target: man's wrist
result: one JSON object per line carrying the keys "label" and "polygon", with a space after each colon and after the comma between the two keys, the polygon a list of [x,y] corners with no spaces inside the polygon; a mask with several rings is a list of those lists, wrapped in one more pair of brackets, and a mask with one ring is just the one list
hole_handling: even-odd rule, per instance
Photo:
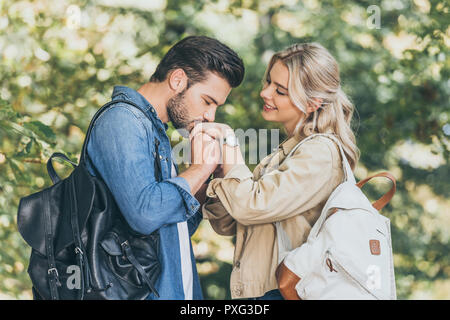
{"label": "man's wrist", "polygon": [[239,145],[235,146],[231,146],[227,144],[224,144],[223,149],[223,164],[227,165],[231,165],[243,163],[242,160],[242,156],[241,151]]}
{"label": "man's wrist", "polygon": [[198,177],[199,176],[201,179],[201,181],[205,181],[206,180],[210,177],[212,173],[210,172],[211,171],[206,169],[204,165],[198,164],[191,164],[191,166],[187,169],[194,171]]}

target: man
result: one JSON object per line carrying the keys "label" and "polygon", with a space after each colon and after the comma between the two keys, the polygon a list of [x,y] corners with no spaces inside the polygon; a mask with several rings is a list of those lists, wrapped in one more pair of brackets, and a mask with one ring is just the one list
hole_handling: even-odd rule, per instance
{"label": "man", "polygon": [[[136,91],[127,87],[115,86],[111,100],[128,100],[138,105],[141,111],[125,103],[114,104],[99,117],[94,126],[87,147],[89,157],[88,166],[92,175],[98,172],[110,189],[120,209],[132,229],[143,234],[149,234],[159,229],[162,272],[156,284],[161,299],[203,299],[190,240],[202,218],[200,203],[193,195],[204,193],[205,182],[217,166],[218,143],[203,133],[192,138],[192,151],[195,162],[185,171],[178,175],[178,168],[172,160],[170,142],[166,132],[168,127],[167,122],[171,121],[175,128],[191,131],[196,122],[214,122],[216,108],[224,103],[231,90],[242,82],[244,71],[243,62],[234,51],[215,39],[202,36],[192,36],[184,39],[173,46],[163,58],[149,81]],[[159,150],[162,182],[155,179],[155,147]],[[151,293],[147,299],[157,299]]]}

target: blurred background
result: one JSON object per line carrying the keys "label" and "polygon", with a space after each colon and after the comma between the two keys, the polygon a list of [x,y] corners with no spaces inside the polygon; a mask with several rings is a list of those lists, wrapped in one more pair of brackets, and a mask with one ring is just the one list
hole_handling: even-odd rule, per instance
{"label": "blurred background", "polygon": [[[95,111],[110,99],[114,85],[124,85],[137,89],[149,79],[160,59],[174,43],[189,35],[207,35],[219,39],[237,51],[244,61],[247,70],[243,84],[232,91],[225,106],[218,109],[216,121],[229,123],[233,128],[278,128],[263,121],[259,95],[262,77],[269,59],[274,52],[296,42],[318,41],[331,52],[340,64],[343,87],[356,106],[353,126],[362,157],[355,173],[358,180],[376,172],[388,170],[397,177],[397,193],[382,213],[391,219],[398,299],[450,299],[450,257],[449,253],[450,221],[450,191],[449,152],[450,148],[449,59],[450,36],[449,1],[419,0],[348,1],[242,0],[103,0],[81,1],[59,0],[17,1],[7,0],[0,3],[0,299],[31,299],[31,284],[27,272],[30,249],[18,233],[16,223],[17,208],[20,198],[49,186],[51,182],[44,166],[52,152],[61,151],[77,162],[87,127]],[[205,299],[229,299],[229,276],[232,268],[233,238],[216,235],[206,220],[192,238]],[[370,199],[375,200],[390,188],[390,183],[377,178],[363,189]],[[55,162],[55,166],[63,176],[70,174],[70,168]]]}

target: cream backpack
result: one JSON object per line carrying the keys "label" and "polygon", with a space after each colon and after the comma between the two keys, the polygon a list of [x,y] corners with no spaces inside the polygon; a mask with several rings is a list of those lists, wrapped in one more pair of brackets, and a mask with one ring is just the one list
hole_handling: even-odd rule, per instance
{"label": "cream backpack", "polygon": [[[338,186],[331,194],[324,207],[319,218],[311,230],[306,242],[296,249],[289,248],[289,240],[285,238],[285,234],[280,224],[276,223],[279,252],[279,262],[284,260],[284,264],[301,279],[295,287],[299,297],[303,299],[396,299],[395,279],[389,219],[381,215],[378,211],[388,203],[395,192],[395,179],[391,174],[384,172],[368,178],[357,183],[339,140],[332,135],[324,134],[314,134],[301,141],[291,152],[292,153],[303,143],[318,135],[327,137],[333,140],[339,147],[343,162],[345,181]],[[392,189],[372,205],[360,189],[370,179],[378,176],[388,177],[393,183]]]}

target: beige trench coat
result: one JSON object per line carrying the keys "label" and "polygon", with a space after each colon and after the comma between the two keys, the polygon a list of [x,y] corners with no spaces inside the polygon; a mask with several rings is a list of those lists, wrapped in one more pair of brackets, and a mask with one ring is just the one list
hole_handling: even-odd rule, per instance
{"label": "beige trench coat", "polygon": [[244,165],[236,165],[222,178],[212,179],[205,194],[209,197],[202,207],[203,217],[209,220],[214,230],[221,235],[236,235],[236,241],[233,268],[230,281],[231,295],[233,299],[240,298],[258,297],[273,289],[278,289],[275,273],[278,263],[278,246],[276,236],[275,222],[280,221],[294,248],[305,242],[311,228],[318,218],[324,205],[331,193],[344,179],[340,154],[337,145],[329,139],[318,136],[302,144],[290,157],[285,158],[300,140],[295,136],[284,141],[277,150],[262,160],[252,172]]}

